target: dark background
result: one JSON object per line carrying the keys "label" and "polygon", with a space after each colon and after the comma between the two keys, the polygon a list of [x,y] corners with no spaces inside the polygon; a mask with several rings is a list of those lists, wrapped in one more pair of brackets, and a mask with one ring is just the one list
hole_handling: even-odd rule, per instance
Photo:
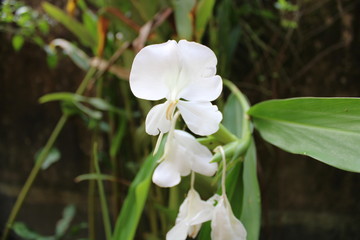
{"label": "dark background", "polygon": [[[303,4],[300,12],[298,29],[290,31],[284,31],[253,18],[243,19],[256,29],[265,30],[267,34],[262,35],[262,41],[275,50],[277,54],[273,55],[260,48],[255,48],[256,58],[249,57],[251,51],[245,41],[240,41],[231,63],[231,70],[229,76],[249,98],[252,104],[268,99],[304,96],[360,97],[360,6],[359,1],[323,1],[299,1]],[[339,170],[307,157],[287,153],[266,143],[256,134],[258,153],[258,170],[262,196],[262,226],[261,239],[360,239],[360,174],[352,173]],[[0,32],[0,210],[0,226],[3,226],[18,193],[32,168],[35,154],[45,143],[61,114],[59,105],[55,103],[39,105],[38,100],[43,94],[59,91],[75,91],[84,74],[68,58],[62,58],[55,69],[49,69],[46,63],[45,54],[39,47],[27,42],[19,52],[14,51],[8,34]],[[47,170],[40,173],[17,219],[44,234],[51,234],[64,206],[73,202],[78,208],[77,222],[86,219],[86,196],[87,184],[74,182],[75,177],[88,171],[89,145],[88,141],[90,133],[78,118],[72,118],[61,134],[56,144],[62,154],[61,160]],[[53,37],[73,37],[60,26],[52,30]],[[251,34],[244,30],[242,37],[246,39]],[[39,6],[39,1],[30,1],[35,8]],[[274,3],[263,1],[264,6]]]}

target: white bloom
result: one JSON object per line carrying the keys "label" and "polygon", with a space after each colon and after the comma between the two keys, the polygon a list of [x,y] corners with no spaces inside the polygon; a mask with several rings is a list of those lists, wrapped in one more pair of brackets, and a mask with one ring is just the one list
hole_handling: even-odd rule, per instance
{"label": "white bloom", "polygon": [[160,132],[165,133],[169,131],[171,117],[176,107],[178,108],[185,122],[190,130],[196,134],[201,135],[210,135],[218,130],[222,115],[218,110],[217,106],[211,104],[220,94],[222,90],[222,80],[220,76],[216,75],[216,69],[217,59],[212,50],[205,46],[197,43],[184,40],[178,42],[171,40],[165,43],[150,45],[142,49],[136,56],[133,63],[130,75],[130,87],[134,95],[139,98],[150,100],[158,100],[166,98],[166,102],[153,107],[148,114],[146,120],[146,132],[151,135],[156,135]]}
{"label": "white bloom", "polygon": [[210,163],[212,158],[212,154],[209,149],[202,145],[190,134],[184,131],[179,130],[175,130],[169,134],[169,135],[166,143],[162,162],[157,167],[154,172],[152,179],[154,183],[161,187],[171,187],[177,185],[180,181],[182,176],[190,174],[191,170],[198,173],[208,176],[214,175],[217,169],[217,163]]}
{"label": "white bloom", "polygon": [[214,209],[213,214],[211,225],[212,230],[211,233],[211,240],[245,240],[247,233],[243,225],[234,215],[232,211],[231,206],[225,194],[220,197],[218,202]]}
{"label": "white bloom", "polygon": [[194,189],[190,189],[186,198],[180,207],[178,216],[177,217],[175,226],[167,233],[166,238],[168,240],[185,240],[187,236],[194,238],[196,237],[201,227],[202,223],[210,220],[212,216],[214,207],[212,203],[201,200],[200,196]]}

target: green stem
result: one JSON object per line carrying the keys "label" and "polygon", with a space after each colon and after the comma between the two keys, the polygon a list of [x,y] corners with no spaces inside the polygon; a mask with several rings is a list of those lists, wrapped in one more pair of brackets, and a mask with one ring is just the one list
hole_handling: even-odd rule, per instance
{"label": "green stem", "polygon": [[[1,240],[6,240],[15,220],[20,209],[33,183],[41,168],[56,140],[59,134],[63,128],[68,119],[68,115],[63,114],[59,120],[56,126],[50,136],[45,146],[41,152],[39,157],[32,170],[31,171],[29,176],[20,192],[18,197],[11,211],[8,219],[4,229],[3,235]],[[95,68],[91,68],[86,75],[83,80],[76,92],[76,94],[82,94],[85,90],[85,89],[92,77],[96,70]]]}
{"label": "green stem", "polygon": [[[99,189],[100,203],[102,211],[103,221],[106,236],[106,240],[111,240],[111,235],[112,233],[110,220],[107,202],[105,195],[105,192],[103,184],[101,179],[97,179],[98,189]],[[93,147],[93,152],[94,162],[95,172],[99,175],[101,174],[98,159],[97,144],[98,146],[97,141],[95,141]]]}
{"label": "green stem", "polygon": [[58,136],[65,124],[68,118],[68,115],[62,115],[45,146],[41,152],[39,157],[28,178],[20,192],[18,197],[10,214],[3,233],[2,240],[6,240],[8,236],[9,231],[12,227],[18,213],[34,181],[51,149]]}
{"label": "green stem", "polygon": [[216,139],[219,141],[224,144],[231,143],[229,142],[237,141],[238,139],[235,135],[230,132],[226,127],[221,124],[219,126],[219,130],[215,133],[210,136],[217,138]]}
{"label": "green stem", "polygon": [[[95,183],[97,183],[93,180],[91,180],[89,181],[88,190],[88,232],[89,238],[90,240],[94,240],[96,239],[95,224]],[[94,167],[94,162],[92,159],[90,162],[90,167],[89,172],[91,173],[95,172]]]}

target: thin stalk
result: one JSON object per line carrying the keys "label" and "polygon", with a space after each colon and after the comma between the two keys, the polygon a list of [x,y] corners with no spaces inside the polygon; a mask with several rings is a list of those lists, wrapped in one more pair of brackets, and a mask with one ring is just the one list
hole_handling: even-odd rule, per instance
{"label": "thin stalk", "polygon": [[[19,195],[10,213],[9,217],[5,226],[1,240],[6,240],[16,218],[31,187],[43,164],[46,159],[58,136],[62,130],[68,119],[68,114],[63,113],[56,126],[50,136],[38,159],[30,173],[30,174],[19,194]],[[79,87],[76,92],[77,94],[81,94],[84,92],[87,85],[91,79],[96,70],[95,68],[91,68],[86,75],[82,81],[81,85]]]}
{"label": "thin stalk", "polygon": [[[111,223],[108,209],[107,200],[106,200],[104,187],[101,179],[97,179],[98,189],[99,189],[100,203],[102,211],[103,221],[105,231],[106,239],[107,240],[111,240],[112,231],[111,228]],[[95,172],[99,175],[101,174],[98,159],[98,154],[97,147],[98,145],[96,140],[93,145],[93,152],[94,162]]]}
{"label": "thin stalk", "polygon": [[222,196],[225,196],[226,194],[226,170],[227,166],[225,152],[222,146],[219,146],[214,149],[214,152],[220,152],[220,153],[222,157],[223,168],[222,169],[222,179],[221,183],[222,191]]}
{"label": "thin stalk", "polygon": [[[88,191],[88,232],[89,238],[90,240],[94,240],[96,239],[95,224],[95,183],[97,183],[93,180],[89,180]],[[90,167],[89,172],[91,173],[95,172],[94,167],[94,161],[90,161]]]}
{"label": "thin stalk", "polygon": [[56,140],[58,136],[65,124],[68,118],[64,113],[58,122],[46,144],[32,170],[27,180],[22,188],[9,216],[7,223],[6,223],[3,235],[1,239],[6,240],[15,220],[20,209],[33,183],[49,153]]}

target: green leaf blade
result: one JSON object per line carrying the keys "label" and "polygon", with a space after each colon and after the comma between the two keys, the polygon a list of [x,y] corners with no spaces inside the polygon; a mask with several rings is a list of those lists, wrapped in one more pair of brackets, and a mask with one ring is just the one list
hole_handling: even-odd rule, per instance
{"label": "green leaf blade", "polygon": [[[128,194],[125,200],[115,226],[113,237],[112,240],[130,240],[134,239],[137,228],[142,212],[143,211],[150,187],[152,174],[154,169],[157,164],[157,159],[162,155],[162,151],[159,151],[155,156],[151,155],[146,159],[139,172],[136,176],[131,185],[129,189]],[[166,142],[163,139],[162,143]],[[162,144],[161,150],[164,144]]]}
{"label": "green leaf blade", "polygon": [[47,2],[43,2],[42,6],[46,12],[48,14],[53,18],[64,25],[64,26],[76,36],[77,36],[81,43],[88,47],[95,48],[97,45],[97,39],[90,33],[88,29],[86,29],[84,25],[79,22],[75,19],[69,16],[63,11],[59,8]]}
{"label": "green leaf blade", "polygon": [[357,144],[360,142],[360,99],[356,98],[292,98],[294,99],[276,100],[271,100],[256,105],[249,110],[248,114],[252,116],[256,128],[265,140],[286,151],[293,153],[307,155],[312,157],[322,162],[340,169],[355,172],[360,172],[360,149]]}

